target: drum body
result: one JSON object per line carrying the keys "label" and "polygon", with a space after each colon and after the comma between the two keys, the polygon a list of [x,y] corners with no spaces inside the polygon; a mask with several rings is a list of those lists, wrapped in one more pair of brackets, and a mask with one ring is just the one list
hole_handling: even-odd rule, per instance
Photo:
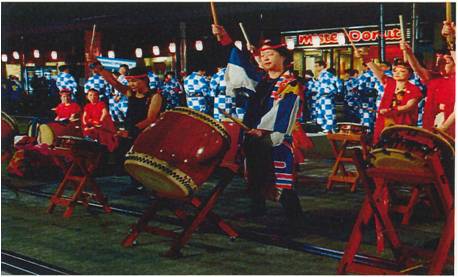
{"label": "drum body", "polygon": [[231,140],[231,144],[229,149],[224,156],[222,161],[219,167],[227,168],[235,173],[237,173],[240,167],[240,163],[238,163],[238,156],[241,143],[241,126],[231,121],[223,121],[221,122],[229,135]]}
{"label": "drum body", "polygon": [[427,161],[429,157],[438,152],[442,164],[445,170],[451,162],[453,165],[454,157],[454,147],[445,139],[441,136],[433,133],[425,129],[410,126],[400,125],[395,125],[384,129],[379,142],[369,156],[370,165],[380,168],[395,168],[400,170],[429,172],[432,170]]}
{"label": "drum body", "polygon": [[157,192],[165,197],[174,198],[184,198],[190,196],[202,183],[206,181],[219,163],[230,146],[230,137],[222,125],[211,117],[188,108],[179,107],[166,112],[154,123],[143,131],[136,139],[133,146],[126,156],[125,168],[128,173],[147,188]]}
{"label": "drum body", "polygon": [[[62,136],[83,137],[83,136],[79,121],[75,122],[71,122],[66,124],[58,122],[52,122],[45,124],[39,124],[37,132],[37,143],[42,144],[54,145],[57,137]],[[31,132],[32,125],[29,128],[29,136]]]}

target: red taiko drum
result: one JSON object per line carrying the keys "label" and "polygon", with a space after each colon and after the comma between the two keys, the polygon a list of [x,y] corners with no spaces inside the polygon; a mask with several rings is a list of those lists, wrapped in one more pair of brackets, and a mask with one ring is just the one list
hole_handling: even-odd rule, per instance
{"label": "red taiko drum", "polygon": [[214,170],[220,163],[230,145],[230,137],[223,125],[208,115],[187,108],[179,107],[163,113],[157,121],[147,128],[137,137],[132,148],[126,155],[125,168],[128,173],[147,188],[157,192],[162,196],[172,198],[184,198],[193,194],[210,176]]}

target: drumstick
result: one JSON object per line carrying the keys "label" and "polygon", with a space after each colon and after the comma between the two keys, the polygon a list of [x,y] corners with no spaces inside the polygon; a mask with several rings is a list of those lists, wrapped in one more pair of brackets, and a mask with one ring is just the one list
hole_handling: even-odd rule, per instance
{"label": "drumstick", "polygon": [[89,52],[90,57],[94,56],[93,55],[92,51],[93,47],[94,40],[95,38],[96,24],[94,24],[93,27],[91,40]]}
{"label": "drumstick", "polygon": [[350,43],[355,52],[357,52],[358,51],[351,38],[349,35],[349,34],[346,29],[347,28],[342,28]]}
{"label": "drumstick", "polygon": [[251,45],[250,41],[247,34],[245,30],[242,22],[239,22],[239,26],[245,39],[247,44],[250,45]]}
{"label": "drumstick", "polygon": [[[213,21],[214,26],[215,25],[219,25],[217,16],[216,11],[215,3],[212,1],[210,1],[211,12]],[[221,40],[221,36],[219,35],[217,35],[217,40],[219,41]]]}
{"label": "drumstick", "polygon": [[[401,34],[401,42],[404,43],[405,43],[405,37],[404,28],[403,15],[399,15],[400,28]],[[407,62],[407,54],[405,50],[403,52],[403,61],[406,62]]]}
{"label": "drumstick", "polygon": [[223,109],[219,108],[217,109],[225,116],[230,119],[235,123],[237,124],[245,130],[248,131],[252,129],[247,126],[240,120],[236,118],[235,118],[231,115],[224,111]]}
{"label": "drumstick", "polygon": [[452,6],[450,0],[446,0],[445,2],[446,8],[446,21],[449,23],[453,22],[452,21]]}

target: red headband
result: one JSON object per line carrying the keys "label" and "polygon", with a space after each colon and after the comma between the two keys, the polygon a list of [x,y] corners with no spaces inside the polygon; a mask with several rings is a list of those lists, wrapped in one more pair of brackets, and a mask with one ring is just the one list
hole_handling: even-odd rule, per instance
{"label": "red headband", "polygon": [[141,75],[136,75],[130,76],[132,75],[125,76],[126,81],[127,80],[134,79],[142,79],[147,77],[147,74],[143,74]]}
{"label": "red headband", "polygon": [[283,47],[287,46],[286,45],[282,43],[283,44],[272,45],[268,45],[264,47],[261,48],[260,51],[272,50],[277,49]]}

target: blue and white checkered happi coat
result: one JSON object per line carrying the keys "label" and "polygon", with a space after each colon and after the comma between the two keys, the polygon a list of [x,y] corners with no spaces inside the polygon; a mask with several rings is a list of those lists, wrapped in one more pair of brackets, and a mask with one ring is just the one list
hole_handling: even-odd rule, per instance
{"label": "blue and white checkered happi coat", "polygon": [[318,79],[315,83],[314,90],[317,94],[317,99],[319,108],[317,111],[317,123],[327,132],[331,132],[335,130],[337,126],[336,123],[335,97],[337,93],[337,88],[336,79],[334,75],[324,69],[319,75]]}
{"label": "blue and white checkered happi coat", "polygon": [[182,88],[178,81],[176,79],[172,78],[171,80],[165,81],[163,82],[161,92],[162,90],[162,95],[166,101],[166,108],[167,110],[172,109],[178,106],[179,106],[180,102],[180,97],[179,97],[182,92]]}
{"label": "blue and white checkered happi coat", "polygon": [[[125,119],[127,114],[128,104],[128,100],[127,96],[116,90],[114,90],[114,93],[110,95],[109,102],[109,111],[111,116],[114,121],[123,122],[124,122]],[[119,75],[118,80],[119,82],[124,85],[128,85],[128,82],[123,75]],[[120,97],[118,102],[115,101],[115,97]]]}
{"label": "blue and white checkered happi coat", "polygon": [[98,91],[99,91],[99,98],[102,99],[105,97],[110,98],[112,89],[111,85],[107,82],[106,82],[102,76],[98,74],[94,74],[94,75],[90,77],[87,81],[84,86],[84,90],[86,94],[87,94],[90,89],[94,89]]}
{"label": "blue and white checkered happi coat", "polygon": [[225,71],[226,73],[226,68],[223,68],[213,75],[210,81],[210,94],[213,98],[221,94],[225,94],[226,88],[226,83],[224,79]]}
{"label": "blue and white checkered happi coat", "polygon": [[193,72],[184,79],[184,88],[187,96],[193,97],[200,96],[205,96],[210,95],[210,92],[209,83],[206,78],[206,76],[201,76],[196,73],[198,72]]}
{"label": "blue and white checkered happi coat", "polygon": [[381,84],[371,70],[366,70],[359,78],[358,90],[360,95],[360,105],[359,110],[360,124],[367,127],[369,132],[372,131],[375,123],[376,113],[377,108],[376,105],[376,98],[373,94],[377,91],[377,95]]}
{"label": "blue and white checkered happi coat", "polygon": [[223,110],[227,113],[235,117],[239,117],[236,113],[235,97],[228,96],[223,94],[220,94],[214,98],[214,105],[213,116],[216,120],[220,121],[226,117],[221,113],[219,109]]}
{"label": "blue and white checkered happi coat", "polygon": [[359,111],[360,101],[358,89],[359,82],[358,78],[356,78],[350,77],[345,83],[345,88],[344,101],[347,108],[348,106],[348,111],[346,108],[345,112],[354,116],[359,117]]}
{"label": "blue and white checkered happi coat", "polygon": [[72,100],[76,101],[77,87],[78,87],[76,82],[74,78],[71,74],[63,72],[62,72],[58,74],[56,80],[56,86],[57,86],[59,90],[61,90],[65,88],[70,89],[72,92]]}
{"label": "blue and white checkered happi coat", "polygon": [[152,90],[160,89],[162,84],[161,85],[161,81],[158,75],[157,75],[151,71],[149,71],[148,70],[147,75],[149,79],[149,88]]}
{"label": "blue and white checkered happi coat", "polygon": [[188,107],[192,108],[192,109],[206,113],[210,113],[212,108],[210,104],[214,101],[209,101],[208,97],[211,97],[210,94],[209,82],[207,80],[205,76],[201,76],[196,73],[198,72],[193,72],[184,79],[184,88],[186,93],[187,99],[187,103]]}

